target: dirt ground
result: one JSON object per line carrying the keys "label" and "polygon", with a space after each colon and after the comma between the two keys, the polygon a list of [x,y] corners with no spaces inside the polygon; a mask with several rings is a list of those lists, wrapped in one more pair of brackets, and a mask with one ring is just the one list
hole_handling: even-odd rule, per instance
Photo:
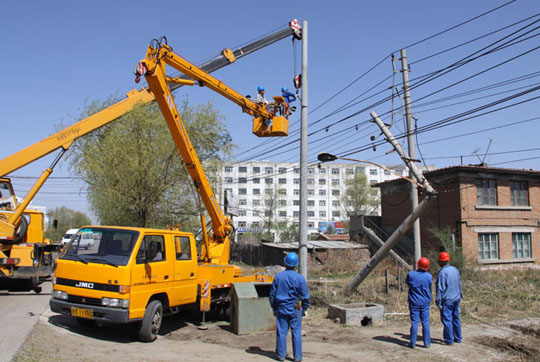
{"label": "dirt ground", "polygon": [[[91,327],[79,327],[72,318],[51,313],[47,308],[34,329],[15,357],[14,361],[175,361],[186,359],[193,361],[269,361],[274,359],[275,334],[270,332],[241,336],[232,333],[227,322],[212,320],[207,325],[209,330],[198,330],[196,317],[186,315],[177,315],[166,318],[160,336],[153,343],[142,343],[137,341],[135,329],[131,326],[106,325]],[[469,324],[463,326],[464,343],[447,346],[442,342],[442,325],[432,324],[432,345],[429,349],[423,348],[421,338],[416,349],[408,348],[409,324],[407,316],[390,316],[388,320],[364,327],[340,325],[326,318],[327,311],[323,308],[311,308],[309,317],[304,320],[304,361],[378,361],[407,360],[438,361],[443,359],[451,361],[508,361],[525,360],[540,361],[540,319],[530,319],[518,321],[507,321],[490,324]],[[293,360],[289,337],[288,359]]]}

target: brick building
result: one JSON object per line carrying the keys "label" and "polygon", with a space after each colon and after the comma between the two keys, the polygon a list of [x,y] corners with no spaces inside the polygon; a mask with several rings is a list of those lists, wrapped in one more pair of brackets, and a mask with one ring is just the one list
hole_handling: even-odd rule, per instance
{"label": "brick building", "polygon": [[[438,243],[429,228],[450,228],[456,243],[461,246],[464,254],[471,262],[476,262],[481,265],[494,265],[513,264],[528,265],[540,262],[540,233],[538,229],[540,225],[540,171],[494,168],[483,166],[453,166],[423,173],[438,192],[438,196],[420,220],[422,247],[438,250]],[[400,179],[375,184],[381,189],[382,216],[381,223],[384,228],[396,228],[410,212],[409,183]]]}

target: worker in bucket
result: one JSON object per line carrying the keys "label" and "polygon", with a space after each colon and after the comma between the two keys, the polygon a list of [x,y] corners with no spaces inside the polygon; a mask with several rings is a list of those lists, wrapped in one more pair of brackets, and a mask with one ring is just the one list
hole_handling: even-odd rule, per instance
{"label": "worker in bucket", "polygon": [[264,95],[265,91],[264,87],[261,85],[257,87],[257,91],[258,93],[256,99],[256,103],[260,103],[267,104],[269,103],[267,99],[266,99]]}
{"label": "worker in bucket", "polygon": [[453,345],[455,342],[460,344],[462,340],[459,303],[462,298],[462,288],[459,271],[453,266],[449,265],[450,260],[450,256],[448,252],[441,252],[438,259],[438,263],[441,268],[438,274],[436,282],[436,305],[440,310],[441,320],[443,324],[443,336],[444,342],[448,345]]}
{"label": "worker in bucket", "polygon": [[418,260],[418,269],[414,271],[409,272],[406,278],[406,282],[409,287],[408,298],[411,323],[410,334],[410,347],[414,349],[416,345],[419,320],[422,324],[422,332],[424,347],[429,348],[431,342],[429,321],[430,323],[430,304],[432,297],[431,289],[432,283],[432,275],[428,272],[430,263],[428,258],[423,257]]}
{"label": "worker in bucket", "polygon": [[301,334],[302,326],[302,317],[307,316],[307,310],[310,305],[310,296],[306,282],[303,276],[294,271],[298,264],[298,257],[296,253],[290,252],[285,256],[284,261],[286,269],[276,275],[272,284],[269,297],[270,303],[276,319],[277,330],[276,339],[276,356],[278,360],[284,361],[286,357],[286,353],[287,345],[286,341],[289,328],[291,329],[294,361],[302,361],[302,338]]}
{"label": "worker in bucket", "polygon": [[288,117],[289,116],[291,111],[295,112],[296,108],[297,107],[292,106],[291,108],[290,103],[296,100],[296,96],[291,92],[290,92],[286,86],[281,87],[281,95],[285,101],[286,105],[284,105],[284,111],[282,112],[284,116]]}

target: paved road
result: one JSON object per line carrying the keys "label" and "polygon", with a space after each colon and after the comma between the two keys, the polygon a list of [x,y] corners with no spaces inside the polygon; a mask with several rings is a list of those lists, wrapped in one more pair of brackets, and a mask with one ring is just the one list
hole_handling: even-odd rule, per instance
{"label": "paved road", "polygon": [[10,361],[24,342],[38,320],[40,316],[48,306],[48,302],[50,298],[51,286],[51,282],[46,282],[42,284],[43,290],[39,295],[32,291],[28,292],[8,292],[4,290],[0,291],[0,362]]}

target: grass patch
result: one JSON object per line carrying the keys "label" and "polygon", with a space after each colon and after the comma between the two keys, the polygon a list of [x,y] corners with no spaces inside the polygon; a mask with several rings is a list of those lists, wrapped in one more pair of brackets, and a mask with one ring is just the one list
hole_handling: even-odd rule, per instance
{"label": "grass patch", "polygon": [[[462,267],[467,271],[462,273],[463,295],[464,299],[461,303],[461,318],[464,323],[483,322],[491,322],[520,319],[530,317],[540,317],[540,269],[521,269],[498,271],[480,271],[470,268]],[[376,303],[385,305],[386,313],[408,313],[407,287],[404,283],[407,271],[401,269],[401,280],[402,288],[400,292],[398,279],[399,267],[391,258],[387,256],[359,286],[352,294],[347,295],[343,293],[345,287],[363,267],[358,265],[350,266],[351,260],[332,260],[331,264],[311,268],[309,272],[309,284],[313,305],[317,307],[325,308],[330,304],[367,303]],[[439,321],[439,312],[434,303],[435,297],[435,283],[438,266],[429,270],[433,275],[431,319],[434,323]],[[386,294],[386,269],[389,274],[389,290]],[[347,269],[343,272],[343,265],[347,265]],[[407,321],[409,316],[403,316]]]}

